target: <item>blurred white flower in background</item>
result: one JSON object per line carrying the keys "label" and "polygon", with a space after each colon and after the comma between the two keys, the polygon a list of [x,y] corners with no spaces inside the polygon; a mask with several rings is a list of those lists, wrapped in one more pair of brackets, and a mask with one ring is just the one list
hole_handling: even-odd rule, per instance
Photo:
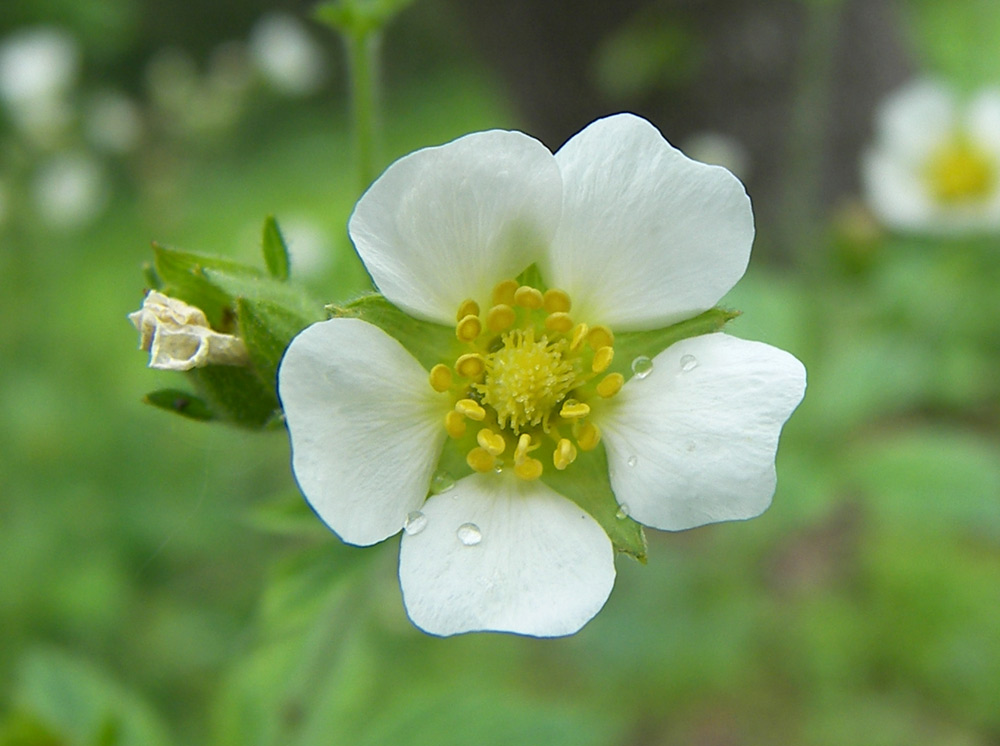
{"label": "blurred white flower in background", "polygon": [[280,229],[289,251],[291,270],[298,279],[321,276],[331,269],[333,263],[335,248],[330,232],[310,217],[302,215],[293,215],[280,221]]}
{"label": "blurred white flower in background", "polygon": [[72,122],[73,113],[66,97],[76,82],[80,65],[80,52],[78,42],[68,33],[57,28],[37,27],[11,34],[0,42],[0,99],[13,123],[32,140],[45,147],[49,147]]}
{"label": "blurred white flower in background", "polygon": [[742,180],[746,180],[751,168],[750,155],[747,149],[735,138],[723,133],[711,131],[705,131],[694,134],[682,143],[681,148],[689,157],[700,162],[724,167]]}
{"label": "blurred white flower in background", "polygon": [[32,194],[36,210],[41,218],[54,227],[69,229],[83,226],[99,216],[106,206],[108,198],[108,181],[104,168],[97,159],[85,152],[57,154],[41,164],[33,179]]}
{"label": "blurred white flower in background", "polygon": [[325,81],[327,74],[326,59],[322,48],[299,20],[292,15],[281,13],[272,13],[264,16],[257,22],[251,32],[249,43],[252,60],[263,77],[278,91],[291,96],[307,95],[316,91]]}
{"label": "blurred white flower in background", "polygon": [[1000,229],[1000,89],[985,89],[965,99],[941,81],[919,80],[906,86],[885,100],[877,114],[875,142],[863,160],[863,174],[868,201],[879,219],[894,228],[935,233],[994,231]]}
{"label": "blurred white flower in background", "polygon": [[133,151],[139,144],[143,129],[142,114],[139,105],[123,93],[113,90],[103,90],[92,96],[88,104],[85,116],[84,127],[87,140],[96,147],[105,151],[121,155]]}

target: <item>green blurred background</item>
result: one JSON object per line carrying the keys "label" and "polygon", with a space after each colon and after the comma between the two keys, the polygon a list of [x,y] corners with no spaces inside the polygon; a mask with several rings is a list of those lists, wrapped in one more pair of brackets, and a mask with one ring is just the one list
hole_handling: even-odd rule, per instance
{"label": "green blurred background", "polygon": [[292,481],[284,432],[255,434],[189,422],[140,403],[146,391],[179,385],[177,375],[149,370],[125,315],[140,305],[150,241],[259,262],[260,223],[274,213],[287,233],[297,276],[326,301],[341,301],[365,287],[344,227],[360,188],[351,142],[344,53],[334,33],[306,21],[309,7],[285,1],[2,0],[0,46],[42,28],[59,31],[69,77],[46,107],[28,111],[8,97],[0,116],[0,745],[535,744],[578,746],[825,744],[990,746],[1000,737],[1000,237],[936,239],[881,230],[859,200],[858,165],[879,99],[913,75],[936,74],[968,92],[999,81],[1000,4],[987,0],[820,0],[587,3],[416,0],[385,30],[380,166],[413,149],[489,127],[519,128],[555,147],[596,116],[628,108],[650,117],[674,144],[727,161],[745,180],[755,204],[759,235],[748,275],[724,302],[744,311],[730,331],[791,350],[808,366],[810,390],[781,438],[775,504],[759,519],[671,534],[649,531],[649,565],[619,558],[617,586],[604,610],[576,637],[546,641],[485,633],[443,640],[421,634],[406,621],[395,576],[396,540],[366,551],[344,546],[305,513]]}

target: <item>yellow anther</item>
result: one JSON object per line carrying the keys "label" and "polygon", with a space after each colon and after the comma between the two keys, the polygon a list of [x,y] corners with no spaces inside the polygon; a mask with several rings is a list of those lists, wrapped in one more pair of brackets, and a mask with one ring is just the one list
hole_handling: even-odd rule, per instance
{"label": "yellow anther", "polygon": [[610,365],[614,356],[614,348],[610,346],[607,346],[597,349],[594,355],[592,363],[592,371],[596,373],[604,372]]}
{"label": "yellow anther", "polygon": [[586,323],[578,323],[573,331],[570,347],[571,352],[577,350],[588,336],[590,328]]}
{"label": "yellow anther", "polygon": [[591,327],[587,337],[590,346],[594,349],[598,350],[603,347],[608,346],[613,346],[614,340],[613,334],[609,328],[602,325]]}
{"label": "yellow anther", "polygon": [[611,373],[603,378],[597,385],[596,389],[599,395],[604,398],[609,398],[615,395],[621,389],[624,382],[624,378],[622,374],[618,373]]}
{"label": "yellow anther", "polygon": [[541,475],[543,471],[543,465],[541,461],[533,458],[528,458],[520,463],[515,465],[514,470],[515,475],[523,480],[530,481],[538,479]]}
{"label": "yellow anther", "polygon": [[520,286],[516,280],[510,279],[498,283],[494,288],[492,294],[492,301],[493,305],[502,305],[513,306],[515,293]]}
{"label": "yellow anther", "polygon": [[484,408],[477,402],[471,399],[462,399],[456,402],[455,409],[456,412],[475,421],[483,421],[486,413]]}
{"label": "yellow anther", "polygon": [[570,331],[573,327],[573,321],[567,313],[558,311],[552,313],[546,318],[545,323],[546,328],[553,332],[565,333]]}
{"label": "yellow anther", "polygon": [[572,399],[569,399],[564,402],[560,412],[560,416],[565,419],[579,419],[587,416],[590,412],[590,406]]}
{"label": "yellow anther", "polygon": [[485,369],[485,361],[482,355],[475,353],[470,353],[461,356],[456,360],[455,369],[459,376],[470,379],[477,379],[482,375]]}
{"label": "yellow anther", "polygon": [[460,321],[465,317],[470,315],[474,316],[478,316],[480,311],[478,303],[474,300],[470,298],[462,302],[459,307],[456,317],[456,321]]}
{"label": "yellow anther", "polygon": [[467,428],[465,417],[457,411],[453,410],[447,413],[445,417],[445,429],[449,436],[453,438],[461,438],[465,433]]}
{"label": "yellow anther", "polygon": [[486,320],[487,328],[493,332],[501,332],[511,327],[514,323],[516,318],[514,309],[509,304],[499,304],[490,308],[487,313]]}
{"label": "yellow anther", "polygon": [[564,470],[577,458],[577,449],[569,439],[561,438],[558,442],[553,454],[553,463],[557,470]]}
{"label": "yellow anther", "polygon": [[574,432],[579,448],[584,451],[590,451],[596,448],[600,442],[601,438],[601,433],[598,427],[592,423],[588,422],[581,423],[579,428],[575,428]]}
{"label": "yellow anther", "polygon": [[571,307],[571,301],[569,296],[565,291],[557,289],[550,289],[545,292],[543,299],[544,309],[550,313],[563,312],[568,312]]}
{"label": "yellow anther", "polygon": [[497,456],[503,453],[506,447],[506,443],[502,435],[494,432],[488,428],[482,428],[477,435],[477,441],[481,447],[492,455]]}
{"label": "yellow anther", "polygon": [[514,304],[531,310],[543,308],[543,295],[538,289],[525,285],[519,287],[514,294]]}
{"label": "yellow anther", "polygon": [[514,455],[515,464],[519,464],[525,461],[529,452],[538,449],[539,445],[531,446],[531,435],[524,433],[519,436]]}
{"label": "yellow anther", "polygon": [[429,381],[432,388],[438,392],[444,392],[448,390],[452,384],[453,378],[450,368],[443,364],[437,364],[431,370],[429,374]]}
{"label": "yellow anther", "polygon": [[480,446],[470,450],[466,457],[466,461],[470,468],[478,472],[483,473],[493,470],[496,463],[496,457]]}
{"label": "yellow anther", "polygon": [[469,314],[463,317],[458,323],[456,327],[456,335],[459,340],[465,342],[472,342],[478,337],[482,330],[482,324],[477,316]]}

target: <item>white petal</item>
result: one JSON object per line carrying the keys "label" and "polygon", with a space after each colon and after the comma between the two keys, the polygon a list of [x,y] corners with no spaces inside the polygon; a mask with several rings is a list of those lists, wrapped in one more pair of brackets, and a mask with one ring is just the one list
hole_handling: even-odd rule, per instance
{"label": "white petal", "polygon": [[549,285],[566,290],[573,299],[575,316],[621,329],[659,328],[690,317],[713,306],[741,277],[748,263],[754,231],[750,202],[741,183],[724,168],[695,162],[670,145],[650,123],[634,115],[622,114],[596,121],[566,143],[555,155],[563,176],[563,212],[559,232],[542,271]]}
{"label": "white petal", "polygon": [[942,83],[934,80],[919,80],[905,86],[885,100],[877,114],[877,131],[880,147],[900,160],[912,164],[922,163],[934,149],[951,140],[956,128],[956,102],[952,90]]}
{"label": "white petal", "polygon": [[780,429],[804,395],[805,372],[801,363],[788,353],[768,345],[717,333],[683,340],[657,355],[653,362],[653,370],[646,379],[631,379],[617,396],[616,408],[600,421],[607,450],[612,487],[618,499],[638,522],[660,529],[681,530],[708,523],[757,516],[769,506],[775,487],[774,461]]}
{"label": "white petal", "polygon": [[[399,574],[407,612],[414,623],[431,634],[446,635],[482,630],[503,631],[545,637],[574,634],[602,608],[613,586],[615,574],[612,544],[603,530],[586,512],[542,483],[521,481],[512,475],[476,474],[461,479],[451,491],[431,498],[422,509],[427,519],[424,529],[412,535],[404,533],[401,544]],[[458,537],[459,528],[468,523],[477,527],[482,540],[469,546]]]}
{"label": "white petal", "polygon": [[881,221],[893,228],[932,230],[938,222],[938,206],[929,193],[926,180],[920,169],[923,164],[916,166],[883,150],[872,150],[864,156],[862,172],[869,204]]}
{"label": "white petal", "polygon": [[347,543],[362,545],[374,543],[400,531],[407,513],[418,508],[426,497],[431,476],[444,439],[443,416],[448,407],[429,386],[426,370],[394,339],[373,325],[354,319],[335,319],[310,325],[293,340],[284,357],[278,374],[279,392],[290,433],[295,480],[315,511]]}
{"label": "white petal", "polygon": [[560,218],[561,178],[553,156],[541,142],[519,132],[488,131],[469,135],[442,146],[420,150],[394,162],[360,199],[348,224],[351,236],[378,288],[391,302],[418,317],[451,324],[460,303],[470,297],[485,302],[495,283],[522,272],[550,242]]}

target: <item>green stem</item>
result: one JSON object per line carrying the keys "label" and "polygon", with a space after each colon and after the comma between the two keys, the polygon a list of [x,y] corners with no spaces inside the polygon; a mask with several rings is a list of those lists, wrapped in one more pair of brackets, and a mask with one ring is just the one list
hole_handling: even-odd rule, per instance
{"label": "green stem", "polygon": [[356,164],[360,190],[365,191],[377,175],[378,142],[378,59],[382,33],[377,30],[360,30],[344,34],[348,57],[351,85],[352,126],[354,131]]}

